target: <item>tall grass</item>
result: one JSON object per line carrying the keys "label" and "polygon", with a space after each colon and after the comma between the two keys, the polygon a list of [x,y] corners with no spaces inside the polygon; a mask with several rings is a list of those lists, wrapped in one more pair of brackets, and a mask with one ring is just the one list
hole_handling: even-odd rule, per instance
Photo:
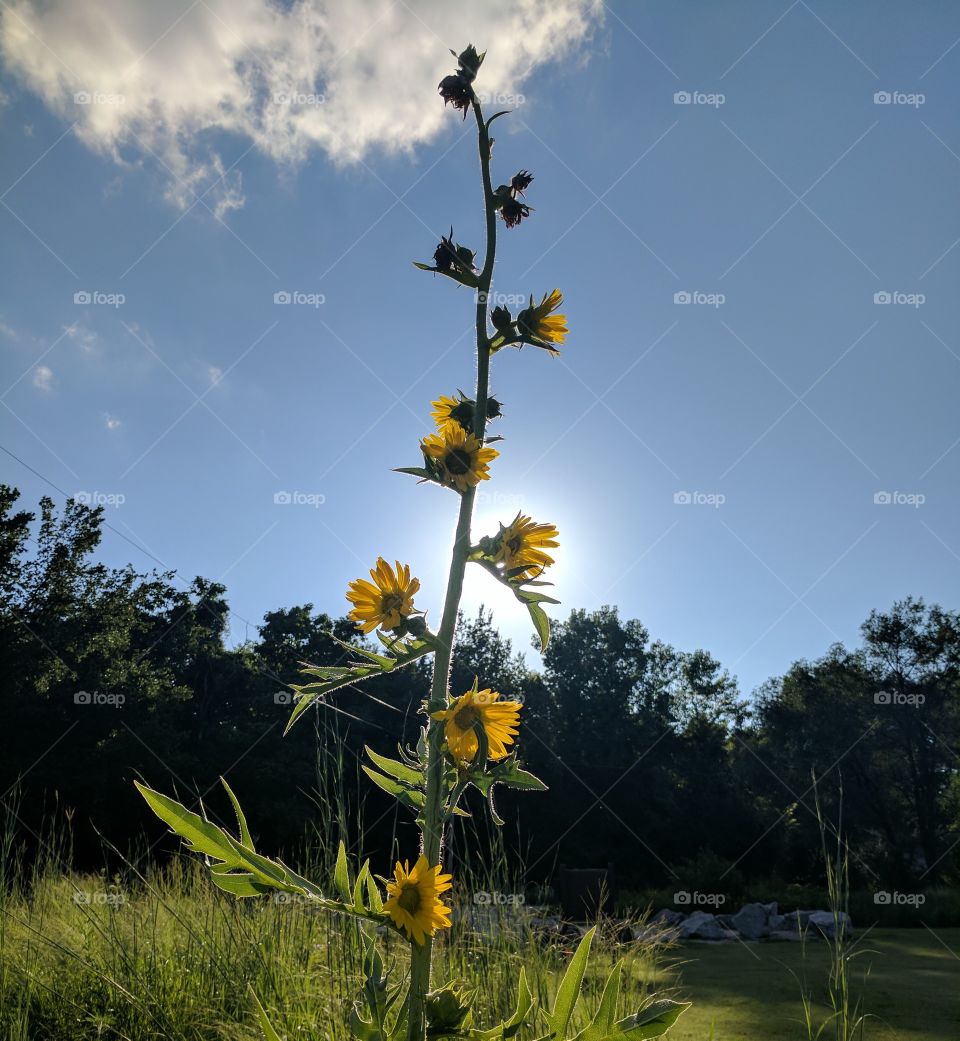
{"label": "tall grass", "polygon": [[[0,837],[0,1041],[86,1041],[96,1039],[195,1041],[250,1041],[261,1036],[251,1020],[250,984],[285,1035],[305,1041],[348,1041],[344,1012],[360,987],[362,947],[358,925],[279,895],[240,902],[214,888],[203,865],[185,856],[139,869],[137,857],[127,857],[118,875],[73,872],[68,831],[44,834],[39,855],[27,862],[18,846],[14,815],[9,814]],[[526,892],[522,869],[508,862],[499,834],[478,826],[458,835],[451,848],[457,880],[454,927],[439,939],[438,983],[460,977],[474,989],[477,1025],[490,1025],[510,1010],[521,962],[537,995],[549,996],[576,942],[573,934],[542,930],[516,898]],[[344,759],[335,721],[321,737],[316,814],[305,851],[296,863],[322,884],[333,876],[332,856],[341,835],[362,846],[363,806],[342,799],[341,792],[364,790]],[[646,980],[655,978],[656,945],[624,941],[623,927],[601,922],[587,991],[597,996],[605,970],[619,957],[626,960],[624,1015],[648,998]],[[383,928],[386,957],[398,981],[407,971],[408,945]],[[496,894],[508,894],[516,899],[502,902]]]}

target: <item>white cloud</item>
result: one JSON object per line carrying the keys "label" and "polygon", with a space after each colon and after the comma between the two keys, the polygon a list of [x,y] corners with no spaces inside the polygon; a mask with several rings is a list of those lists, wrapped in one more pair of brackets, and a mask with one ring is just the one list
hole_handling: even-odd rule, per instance
{"label": "white cloud", "polygon": [[77,322],[71,324],[63,327],[63,331],[67,338],[76,343],[84,353],[93,353],[97,342],[97,334],[93,331]]}
{"label": "white cloud", "polygon": [[52,390],[53,370],[45,365],[38,365],[35,369],[33,375],[33,386],[42,391],[47,392]]}
{"label": "white cloud", "polygon": [[104,425],[108,431],[113,431],[117,429],[122,425],[122,421],[118,418],[108,413],[103,414]]}
{"label": "white cloud", "polygon": [[224,372],[218,367],[210,364],[207,368],[207,376],[212,387],[218,384],[222,378]]}
{"label": "white cloud", "polygon": [[[238,135],[281,164],[296,164],[318,149],[342,163],[357,162],[377,146],[391,152],[406,151],[436,135],[455,116],[444,111],[435,86],[455,66],[446,48],[473,43],[489,52],[478,84],[485,91],[515,93],[534,66],[560,58],[584,40],[603,9],[600,0],[488,0],[483,4],[455,4],[445,0],[295,0],[287,5],[263,0],[205,0],[197,5],[120,0],[11,0],[0,22],[0,54],[7,68],[66,120],[77,121],[76,132],[87,145],[126,165],[156,158],[164,165],[168,199],[183,208],[209,189],[204,201],[220,214],[244,204],[240,175],[220,155],[239,156],[243,149],[223,147],[222,133]],[[317,95],[316,103],[277,103],[277,95]],[[86,93],[90,103],[75,104],[75,95]]]}

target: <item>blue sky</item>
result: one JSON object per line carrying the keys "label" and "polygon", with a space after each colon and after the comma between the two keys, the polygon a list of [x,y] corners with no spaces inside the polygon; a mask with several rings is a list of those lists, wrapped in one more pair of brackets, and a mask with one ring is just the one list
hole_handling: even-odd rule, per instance
{"label": "blue sky", "polygon": [[[381,553],[410,562],[424,584],[420,602],[438,616],[456,505],[453,494],[389,472],[416,463],[433,396],[472,386],[471,301],[467,291],[414,270],[453,224],[458,239],[479,248],[482,234],[472,134],[432,91],[450,63],[444,45],[489,48],[487,89],[514,94],[515,113],[497,123],[496,176],[532,170],[531,220],[501,236],[496,291],[511,296],[562,288],[572,331],[559,361],[530,348],[496,356],[493,388],[505,402],[502,453],[481,496],[476,535],[519,510],[559,524],[563,542],[555,574],[562,609],[614,603],[676,647],[710,649],[749,691],[798,657],[819,655],[834,641],[854,642],[866,613],[909,594],[960,607],[958,273],[960,245],[960,8],[944,3],[533,3],[521,18],[491,4],[462,30],[446,5],[358,1],[348,28],[306,60],[289,42],[329,14],[319,2],[266,16],[254,0],[235,5],[12,5],[0,24],[5,66],[0,113],[2,442],[5,476],[32,505],[42,494],[110,496],[102,558],[222,580],[230,590],[232,643],[253,635],[264,611],[308,601],[335,614],[347,609],[341,591]],[[241,65],[243,84],[327,95],[284,124],[266,118],[286,102],[239,103],[220,88]],[[492,604],[499,627],[525,649],[528,619],[478,572],[468,583],[466,609]],[[302,293],[313,303],[274,304],[276,292]],[[277,492],[297,492],[309,502],[274,503]]]}

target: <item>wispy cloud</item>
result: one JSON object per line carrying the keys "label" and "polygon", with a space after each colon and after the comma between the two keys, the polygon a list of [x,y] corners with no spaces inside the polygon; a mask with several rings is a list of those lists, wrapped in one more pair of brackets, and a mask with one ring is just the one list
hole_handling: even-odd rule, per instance
{"label": "wispy cloud", "polygon": [[489,0],[485,4],[455,5],[446,0],[295,0],[289,5],[260,0],[209,0],[179,7],[122,0],[11,0],[0,20],[0,53],[7,68],[75,127],[81,140],[124,165],[155,155],[163,165],[167,198],[181,207],[212,186],[207,203],[220,214],[244,204],[240,172],[224,164],[224,134],[238,135],[281,164],[296,164],[318,149],[342,164],[358,161],[375,148],[404,152],[436,135],[449,118],[436,95],[436,84],[452,65],[446,49],[472,42],[490,51],[482,73],[486,91],[514,93],[535,66],[558,59],[583,42],[603,8],[599,0]]}
{"label": "wispy cloud", "polygon": [[49,367],[45,365],[39,365],[34,369],[33,376],[33,383],[34,387],[44,392],[48,392],[52,390],[53,370]]}
{"label": "wispy cloud", "polygon": [[104,424],[107,430],[112,432],[120,428],[123,422],[119,418],[114,416],[109,413],[104,413],[103,418]]}

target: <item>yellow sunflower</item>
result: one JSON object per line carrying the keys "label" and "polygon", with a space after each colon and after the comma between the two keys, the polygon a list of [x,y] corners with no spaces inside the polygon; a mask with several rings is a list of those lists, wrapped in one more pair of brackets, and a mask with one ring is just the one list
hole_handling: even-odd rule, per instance
{"label": "yellow sunflower", "polygon": [[391,567],[384,558],[379,557],[375,568],[370,571],[372,583],[362,579],[352,581],[345,596],[354,606],[349,615],[351,619],[361,624],[364,633],[369,633],[379,626],[384,629],[398,628],[403,619],[414,613],[413,597],[420,587],[419,579],[411,578],[409,565],[402,565],[397,560],[395,568]]}
{"label": "yellow sunflower", "polygon": [[442,874],[440,865],[430,867],[425,856],[421,855],[411,872],[408,860],[403,865],[398,861],[395,866],[394,881],[387,881],[386,886],[389,895],[384,905],[384,912],[419,945],[423,945],[427,936],[433,936],[437,929],[450,927],[450,910],[439,898],[439,894],[449,890],[452,884],[450,874]]}
{"label": "yellow sunflower", "polygon": [[449,427],[455,427],[463,426],[454,414],[456,410],[463,415],[463,399],[441,395],[438,399],[432,402],[433,409],[430,416],[434,421],[438,431],[442,434]]}
{"label": "yellow sunflower", "polygon": [[545,293],[539,305],[534,305],[532,296],[528,308],[520,312],[517,319],[518,329],[521,333],[545,344],[563,344],[568,330],[565,315],[552,313],[562,304],[563,296],[559,289],[554,289],[550,294]]}
{"label": "yellow sunflower", "polygon": [[518,732],[520,703],[513,701],[499,701],[500,694],[489,689],[477,690],[477,684],[464,694],[448,709],[431,713],[432,719],[445,722],[445,736],[451,756],[459,762],[472,762],[479,750],[479,742],[473,727],[476,722],[480,721],[486,736],[488,745],[488,757],[492,760],[504,759],[508,753],[506,746],[514,742],[514,737]]}
{"label": "yellow sunflower", "polygon": [[433,464],[440,482],[461,492],[477,485],[480,481],[489,479],[488,464],[500,454],[494,449],[482,445],[476,437],[458,425],[450,424],[438,434],[430,435],[421,441],[421,448],[424,454]]}
{"label": "yellow sunflower", "polygon": [[515,519],[505,528],[501,526],[499,545],[494,558],[496,562],[504,565],[505,570],[510,571],[520,567],[526,567],[526,571],[514,577],[521,580],[533,578],[544,569],[554,563],[554,558],[544,550],[558,547],[559,531],[554,525],[546,523],[535,523],[531,518],[518,513]]}

